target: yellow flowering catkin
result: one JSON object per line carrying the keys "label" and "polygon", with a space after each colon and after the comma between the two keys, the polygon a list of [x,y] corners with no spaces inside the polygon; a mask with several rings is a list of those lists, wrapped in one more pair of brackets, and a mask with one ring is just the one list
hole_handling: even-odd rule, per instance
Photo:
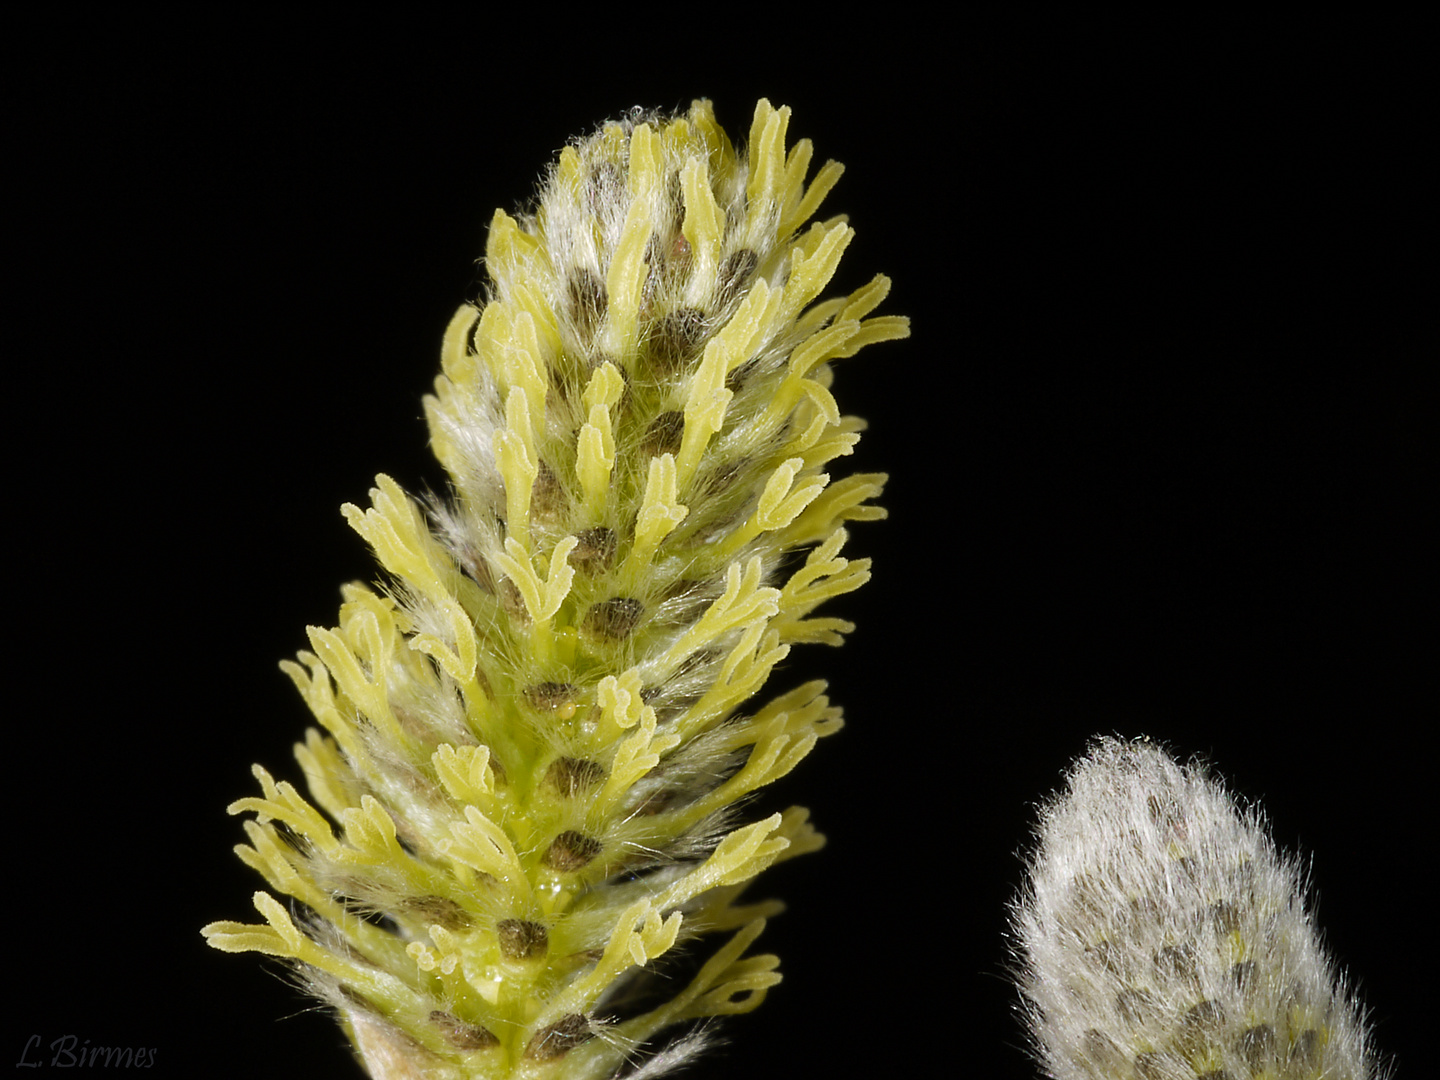
{"label": "yellow flowering catkin", "polygon": [[[444,337],[442,372],[425,406],[435,451],[454,485],[451,500],[422,507],[382,474],[367,509],[343,507],[388,574],[383,588],[347,585],[336,629],[309,629],[310,649],[285,666],[320,724],[296,750],[310,796],[254,767],[262,792],[229,808],[254,815],[238,853],[272,888],[253,897],[264,924],[214,923],[203,929],[212,946],[291,959],[306,987],[335,1008],[374,1078],[650,1077],[691,1058],[703,1039],[690,1024],[658,1054],[651,1039],[677,1024],[753,1009],[779,979],[775,956],[746,954],[778,903],[738,904],[740,890],[767,865],[822,845],[802,808],[744,824],[735,807],[751,793],[783,776],[842,721],[816,681],[741,712],[795,642],[840,643],[851,624],[813,611],[868,579],[868,561],[844,559],[845,521],[878,519],[882,474],[829,478],[827,464],[851,451],[864,424],[837,409],[828,362],[909,332],[902,317],[868,317],[889,291],[882,276],[847,297],[819,300],[853,232],[840,217],[807,224],[842,171],[830,161],[808,182],[810,142],[784,149],[790,110],[759,102],[744,149],[736,151],[702,100],[682,116],[634,115],[564,149],[528,216],[494,215],[485,254],[487,301],[459,308]],[[642,983],[657,961],[710,932],[725,939],[664,1001]]]}

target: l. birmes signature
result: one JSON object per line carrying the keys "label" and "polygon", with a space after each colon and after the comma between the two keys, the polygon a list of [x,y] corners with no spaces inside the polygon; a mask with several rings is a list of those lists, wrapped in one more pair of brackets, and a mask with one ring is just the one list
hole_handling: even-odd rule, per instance
{"label": "l. birmes signature", "polygon": [[76,1035],[63,1035],[49,1042],[48,1049],[50,1053],[47,1063],[41,1035],[31,1035],[26,1043],[16,1067],[38,1068],[47,1065],[58,1068],[95,1067],[100,1068],[149,1068],[154,1066],[157,1048],[90,1046],[91,1039],[80,1040]]}

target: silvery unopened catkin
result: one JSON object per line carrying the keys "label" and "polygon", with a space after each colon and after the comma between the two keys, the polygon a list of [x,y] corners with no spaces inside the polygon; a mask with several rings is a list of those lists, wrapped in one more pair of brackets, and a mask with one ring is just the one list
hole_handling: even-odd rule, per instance
{"label": "silvery unopened catkin", "polygon": [[1307,909],[1299,865],[1277,851],[1257,813],[1241,811],[1224,789],[1199,766],[1180,766],[1155,744],[1104,739],[1098,741],[1070,772],[1063,792],[1043,808],[1027,884],[1014,912],[1018,979],[1037,1057],[1056,1080],[1371,1080],[1380,1074],[1358,1007],[1326,955]]}

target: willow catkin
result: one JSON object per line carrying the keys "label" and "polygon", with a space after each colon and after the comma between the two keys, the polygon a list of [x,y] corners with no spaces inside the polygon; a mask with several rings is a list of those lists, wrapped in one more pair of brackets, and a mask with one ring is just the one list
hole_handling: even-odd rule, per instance
{"label": "willow catkin", "polygon": [[1038,1059],[1056,1080],[1371,1080],[1380,1074],[1357,1006],[1323,949],[1305,903],[1302,873],[1295,861],[1278,853],[1257,813],[1243,811],[1201,766],[1180,766],[1153,743],[1101,739],[1071,768],[1064,791],[1043,808],[1028,881],[1014,912],[1019,984]]}
{"label": "willow catkin", "polygon": [[[851,452],[863,423],[838,411],[829,362],[908,332],[903,318],[871,315],[890,287],[882,276],[848,296],[820,299],[853,232],[841,217],[807,224],[842,170],[831,161],[808,182],[810,143],[785,147],[789,111],[759,102],[744,150],[736,151],[702,100],[682,116],[630,115],[563,150],[529,215],[495,214],[486,250],[488,297],[458,310],[443,340],[442,373],[426,406],[434,449],[452,481],[452,497],[422,507],[387,476],[378,477],[369,508],[343,507],[387,573],[383,586],[347,585],[337,628],[309,628],[310,649],[285,666],[320,724],[296,750],[310,796],[255,766],[262,792],[230,807],[254,815],[238,853],[274,890],[254,895],[264,924],[214,923],[204,929],[213,947],[286,957],[308,989],[333,1006],[374,1078],[604,1078],[636,1066],[667,1028],[680,1033],[642,1066],[647,1077],[691,1059],[702,1041],[687,1022],[751,1010],[779,979],[775,956],[746,954],[778,903],[739,904],[739,892],[764,867],[822,844],[800,807],[750,822],[738,810],[745,797],[784,775],[842,721],[815,681],[757,707],[750,701],[794,643],[840,644],[851,624],[813,611],[868,579],[868,561],[843,558],[847,521],[877,519],[881,474],[831,479],[828,463]],[[676,954],[711,932],[727,939],[681,979]],[[672,976],[664,993],[645,993],[644,975],[662,960]]]}

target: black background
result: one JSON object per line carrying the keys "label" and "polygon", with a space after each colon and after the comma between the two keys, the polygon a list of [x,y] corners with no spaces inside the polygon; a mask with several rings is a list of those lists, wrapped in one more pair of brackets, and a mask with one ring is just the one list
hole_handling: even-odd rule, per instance
{"label": "black background", "polygon": [[420,21],[269,22],[78,16],[10,27],[5,112],[10,264],[5,534],[10,615],[9,974],[24,1003],[7,1011],[5,1052],[17,1060],[30,1035],[156,1049],[157,1076],[353,1076],[338,1030],[255,959],[206,950],[197,929],[210,919],[255,919],[248,897],[262,883],[229,853],[242,831],[224,805],[252,792],[251,761],[298,780],[289,750],[310,719],[275,663],[304,645],[304,624],[332,624],[341,581],[373,577],[371,558],[337,513],[385,470],[410,488],[442,484],[420,414],[449,312],[475,290],[491,211],[516,206],[563,141],[634,105],[679,107],[704,94],[739,138],[760,95],[794,108],[790,132],[848,166],[825,211],[848,213],[857,231],[837,284],[852,289],[880,270],[896,281],[885,311],[911,315],[914,335],[841,363],[834,389],[843,409],[872,420],[853,467],[890,471],[889,520],[854,529],[854,551],[875,557],[874,583],[833,606],[861,626],[843,650],[796,655],[775,687],[823,672],[850,722],[784,782],[774,801],[810,805],[831,847],[777,869],[752,888],[790,903],[759,944],[782,955],[785,981],[758,1012],[726,1024],[730,1046],[688,1076],[1031,1076],[1003,975],[1005,914],[1034,808],[1093,733],[1147,734],[1212,760],[1243,797],[1264,804],[1281,843],[1310,857],[1326,939],[1361,984],[1382,1044],[1412,1073],[1434,935],[1419,909],[1435,715],[1421,555],[1431,488],[1420,479],[1434,406],[1416,324],[1433,246],[1420,223],[1421,162],[1435,119],[1424,113],[1416,27],[1378,20],[1082,19],[1041,14],[931,26],[879,16],[791,26],[590,8],[580,21],[538,9]]}

